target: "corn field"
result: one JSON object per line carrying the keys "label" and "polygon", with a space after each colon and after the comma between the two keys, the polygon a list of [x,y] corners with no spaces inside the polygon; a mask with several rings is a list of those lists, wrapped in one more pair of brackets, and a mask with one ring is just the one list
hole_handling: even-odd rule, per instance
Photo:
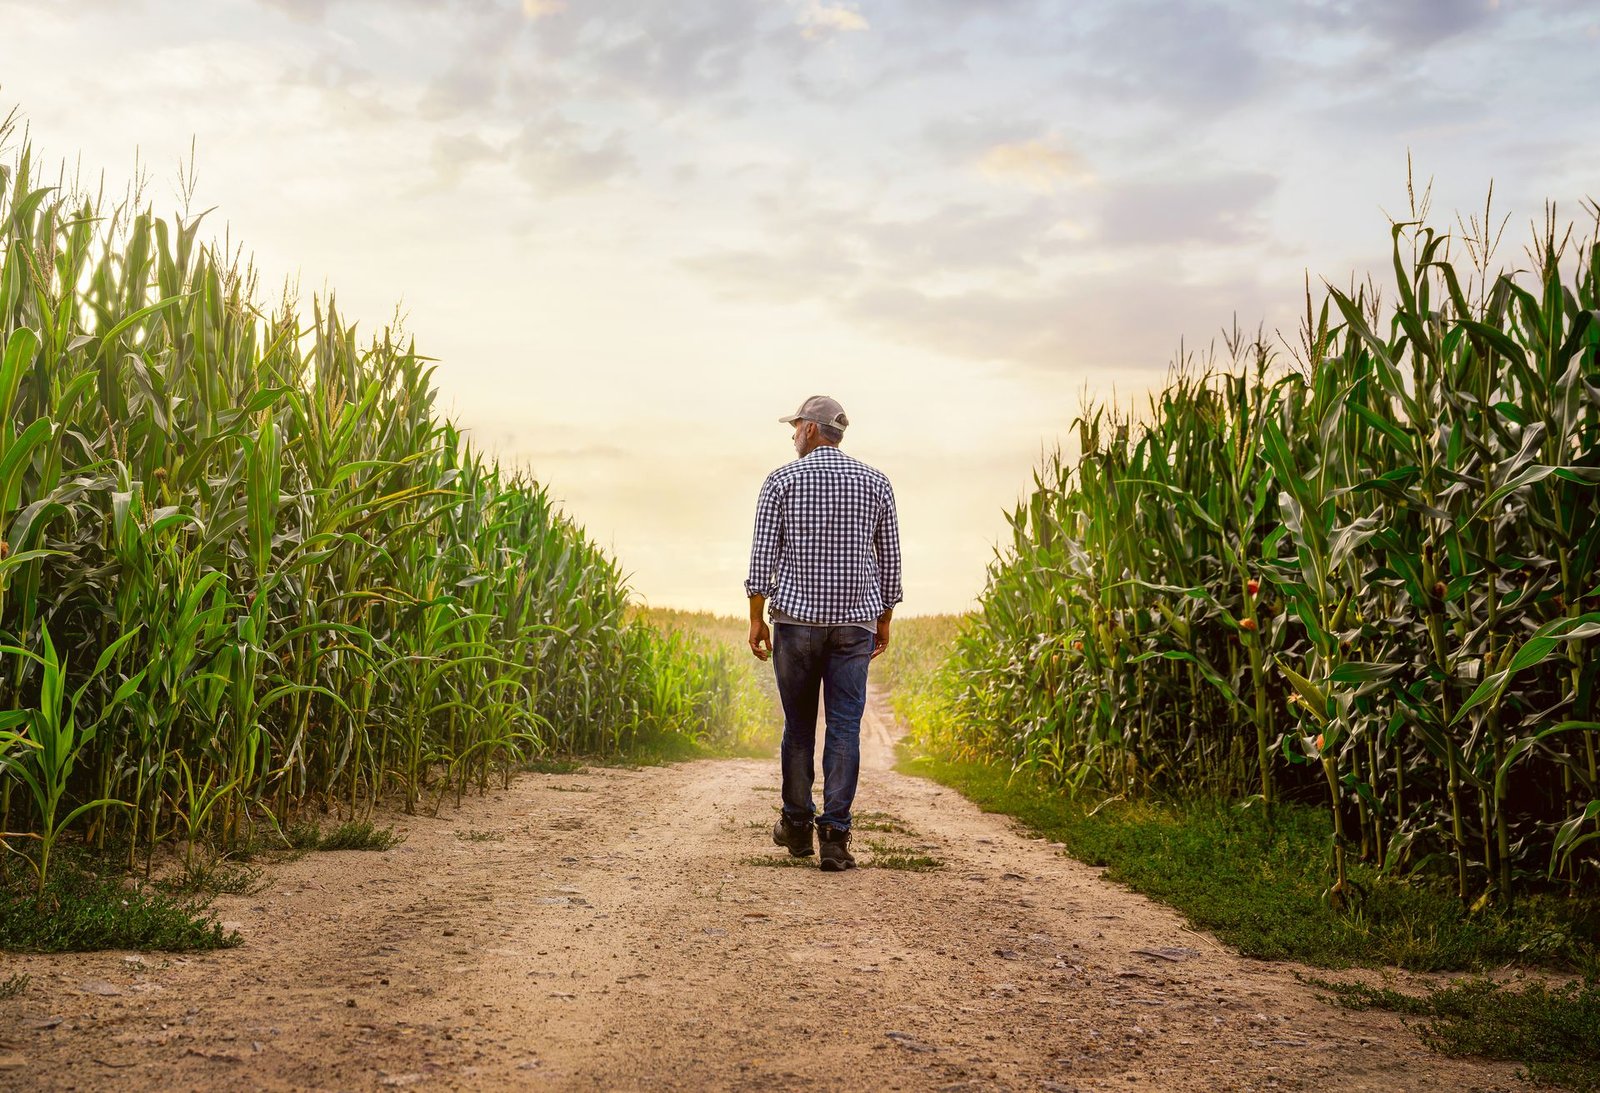
{"label": "corn field", "polygon": [[552,750],[610,753],[649,733],[704,733],[727,703],[728,673],[682,639],[629,621],[621,571],[527,476],[490,463],[434,411],[433,364],[393,328],[361,339],[328,298],[304,314],[290,297],[267,311],[241,253],[201,242],[202,216],[159,219],[134,195],[114,205],[61,181],[41,182],[25,145],[0,172],[0,828],[7,848],[28,857],[42,889],[54,846],[68,827],[135,864],[161,843],[231,843],[310,806],[353,812],[395,793],[413,810],[478,786],[520,761]]}
{"label": "corn field", "polygon": [[1370,283],[1307,298],[1299,345],[1229,336],[1226,358],[1183,359],[1141,414],[1088,407],[1075,422],[1079,459],[1052,456],[1037,470],[1031,495],[1009,516],[1013,536],[992,565],[985,593],[945,670],[950,705],[926,733],[946,749],[1044,771],[1069,790],[1127,795],[1200,792],[1243,798],[1269,813],[1278,800],[1322,801],[1332,813],[1331,897],[1347,896],[1346,859],[1353,854],[1393,874],[1441,873],[1464,900],[1500,900],[1537,884],[1600,887],[1600,657],[1600,250],[1550,214],[1534,231],[1525,270],[1500,273],[1488,210],[1452,236],[1429,229],[1420,218],[1394,226],[1391,299]]}

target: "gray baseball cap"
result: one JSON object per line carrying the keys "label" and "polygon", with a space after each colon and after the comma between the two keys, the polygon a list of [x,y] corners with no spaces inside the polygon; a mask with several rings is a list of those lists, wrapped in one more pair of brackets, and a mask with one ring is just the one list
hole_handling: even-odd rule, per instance
{"label": "gray baseball cap", "polygon": [[789,424],[804,420],[833,427],[842,431],[848,427],[849,420],[839,402],[829,396],[821,395],[814,395],[804,401],[795,413],[779,418],[780,423]]}

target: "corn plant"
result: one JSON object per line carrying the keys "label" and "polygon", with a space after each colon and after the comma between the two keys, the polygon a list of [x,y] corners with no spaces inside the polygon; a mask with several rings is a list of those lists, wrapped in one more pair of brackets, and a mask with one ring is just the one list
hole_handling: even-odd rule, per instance
{"label": "corn plant", "polygon": [[411,808],[435,806],[549,751],[617,752],[652,734],[732,733],[724,668],[715,657],[630,617],[623,573],[527,472],[499,466],[435,411],[434,364],[396,327],[361,337],[331,299],[265,301],[241,250],[205,241],[202,216],[159,217],[137,191],[117,203],[79,193],[64,179],[42,181],[25,144],[0,171],[0,832],[44,847],[32,858],[42,883],[51,850],[70,824],[94,845],[122,848],[130,865],[181,839],[188,852],[286,828],[307,808],[361,814],[391,794]]}
{"label": "corn plant", "polygon": [[[137,637],[137,632],[126,634],[108,646],[89,675],[69,697],[66,667],[46,629],[41,636],[42,653],[1,645],[0,651],[27,658],[40,668],[38,703],[32,710],[12,711],[12,722],[25,726],[21,736],[28,745],[0,769],[16,777],[30,792],[39,827],[31,833],[38,843],[38,852],[28,862],[36,876],[39,898],[44,898],[52,852],[63,831],[82,815],[127,802],[104,798],[82,802],[61,815],[75,766],[86,748],[93,743],[100,725],[84,708],[84,696],[94,682],[107,672],[118,650]],[[110,702],[100,708],[99,717],[110,715],[136,691],[144,676],[142,670],[119,682]]]}
{"label": "corn plant", "polygon": [[1332,821],[1329,898],[1352,898],[1345,864],[1355,855],[1388,872],[1443,874],[1464,901],[1506,900],[1549,879],[1576,888],[1600,884],[1597,697],[1600,657],[1600,250],[1550,214],[1535,230],[1525,270],[1499,271],[1489,209],[1450,235],[1428,227],[1425,195],[1393,230],[1394,290],[1388,302],[1372,281],[1306,295],[1300,344],[1285,348],[1230,331],[1218,357],[1181,353],[1167,384],[1138,415],[1088,406],[1073,425],[1079,452],[1045,459],[946,670],[949,709],[928,735],[935,745],[1041,770],[1075,793],[1215,792],[1268,806],[1277,798],[1326,802]]}

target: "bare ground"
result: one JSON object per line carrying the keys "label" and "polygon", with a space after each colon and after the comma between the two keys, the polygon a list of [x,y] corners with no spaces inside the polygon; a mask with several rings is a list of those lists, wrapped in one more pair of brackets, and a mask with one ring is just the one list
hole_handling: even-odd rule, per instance
{"label": "bare ground", "polygon": [[[0,1002],[0,1089],[736,1089],[1502,1090],[1517,1086],[1512,1067],[1430,1055],[1392,1014],[1346,1012],[1320,1002],[1287,965],[1244,959],[1179,917],[933,784],[893,773],[890,721],[876,697],[865,726],[858,826],[855,849],[866,867],[842,874],[760,864],[785,860],[768,835],[777,799],[776,761],[720,760],[649,769],[530,776],[436,818],[393,816],[408,840],[388,853],[326,852],[272,868],[269,889],[216,904],[245,937],[243,948],[191,956],[116,953],[0,957],[0,978],[25,971],[33,980],[21,998]],[[943,868],[924,872],[872,867],[868,839],[939,859]]]}

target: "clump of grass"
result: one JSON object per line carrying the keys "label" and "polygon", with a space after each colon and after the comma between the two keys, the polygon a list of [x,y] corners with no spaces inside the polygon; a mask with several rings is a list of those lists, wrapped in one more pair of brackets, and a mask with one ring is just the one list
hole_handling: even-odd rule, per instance
{"label": "clump of grass", "polygon": [[288,826],[284,834],[291,847],[297,850],[333,851],[344,850],[379,851],[388,850],[404,841],[404,836],[398,835],[392,827],[380,827],[369,821],[352,821],[343,821],[326,833],[315,821],[306,821]]}
{"label": "clump of grass", "polygon": [[871,853],[871,858],[865,863],[865,867],[884,869],[923,872],[941,869],[944,863],[937,858],[909,847],[900,846],[877,840],[867,840],[866,844]]}
{"label": "clump of grass", "polygon": [[198,951],[237,946],[242,942],[237,932],[225,931],[209,908],[209,897],[176,898],[152,886],[131,885],[116,877],[99,875],[74,863],[62,862],[52,871],[41,898],[32,884],[0,883],[0,950],[47,952],[68,952],[113,949],[176,951]]}
{"label": "clump of grass", "polygon": [[1107,877],[1177,908],[1197,927],[1209,930],[1244,954],[1267,959],[1291,959],[1321,967],[1390,964],[1421,971],[1474,970],[1516,961],[1582,969],[1597,967],[1596,937],[1600,937],[1600,900],[1525,897],[1510,908],[1467,911],[1449,890],[1383,875],[1354,862],[1348,875],[1364,896],[1337,910],[1324,897],[1331,879],[1323,852],[1332,833],[1326,814],[1306,806],[1278,805],[1269,824],[1259,810],[1243,810],[1229,802],[1206,799],[1183,802],[1115,801],[1099,806],[1067,797],[1024,772],[1015,774],[980,763],[960,763],[925,756],[902,761],[900,769],[953,787],[985,810],[1013,816],[1034,832],[1062,842],[1073,857],[1107,869]]}
{"label": "clump of grass", "polygon": [[459,830],[454,833],[455,837],[464,841],[481,843],[486,842],[502,842],[506,838],[503,833],[487,830],[475,829],[465,831]]}
{"label": "clump of grass", "polygon": [[1431,990],[1425,997],[1360,984],[1307,978],[1311,984],[1329,992],[1344,1008],[1386,1010],[1427,1019],[1417,1031],[1423,1043],[1433,1050],[1453,1056],[1471,1055],[1519,1062],[1526,1068],[1523,1078],[1534,1082],[1559,1084],[1584,1093],[1600,1092],[1600,980],[1592,979],[1552,987],[1539,980],[1516,988],[1482,978]]}
{"label": "clump of grass", "polygon": [[860,832],[873,832],[911,836],[915,833],[906,825],[888,813],[868,811],[855,814],[852,819],[852,830]]}
{"label": "clump of grass", "polygon": [[179,874],[156,882],[157,887],[171,894],[180,895],[206,894],[247,895],[265,888],[260,869],[222,859],[210,861],[192,862]]}
{"label": "clump of grass", "polygon": [[741,859],[742,864],[763,867],[787,868],[816,867],[817,858],[813,857],[807,857],[797,858],[785,854],[772,856],[762,855],[751,856]]}
{"label": "clump of grass", "polygon": [[0,1000],[15,998],[25,992],[32,978],[26,973],[18,973],[0,981]]}

